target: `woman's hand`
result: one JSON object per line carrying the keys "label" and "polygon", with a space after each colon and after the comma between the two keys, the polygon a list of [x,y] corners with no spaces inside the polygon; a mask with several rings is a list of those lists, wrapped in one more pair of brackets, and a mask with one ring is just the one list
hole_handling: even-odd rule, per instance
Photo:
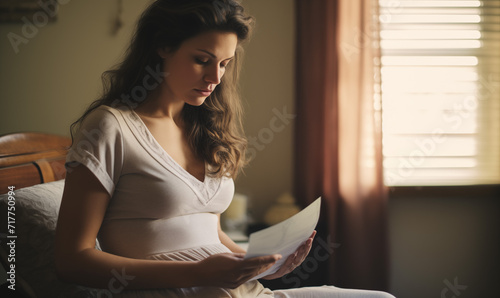
{"label": "woman's hand", "polygon": [[291,272],[303,262],[309,253],[310,249],[311,249],[313,240],[316,234],[314,230],[310,237],[298,248],[294,254],[291,254],[279,269],[279,270],[272,274],[264,277],[261,279],[270,280],[279,278]]}
{"label": "woman's hand", "polygon": [[213,255],[199,262],[196,271],[196,284],[203,286],[210,286],[228,288],[234,289],[249,280],[253,277],[267,270],[277,261],[281,259],[281,255],[273,255],[244,259],[244,254],[240,253],[223,253],[219,254]]}

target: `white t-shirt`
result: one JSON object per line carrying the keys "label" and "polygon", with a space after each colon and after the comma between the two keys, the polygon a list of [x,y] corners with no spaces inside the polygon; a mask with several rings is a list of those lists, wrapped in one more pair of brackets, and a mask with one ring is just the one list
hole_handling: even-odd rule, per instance
{"label": "white t-shirt", "polygon": [[123,256],[137,258],[147,258],[153,255],[199,247],[221,244],[217,232],[217,214],[222,213],[228,206],[234,194],[234,184],[231,178],[214,178],[206,175],[204,181],[198,180],[173,160],[154,138],[140,118],[133,110],[127,107],[113,108],[106,106],[100,106],[85,118],[75,139],[66,161],[66,168],[70,172],[74,162],[82,164],[92,171],[110,195],[111,199],[98,237],[101,247],[104,251]]}

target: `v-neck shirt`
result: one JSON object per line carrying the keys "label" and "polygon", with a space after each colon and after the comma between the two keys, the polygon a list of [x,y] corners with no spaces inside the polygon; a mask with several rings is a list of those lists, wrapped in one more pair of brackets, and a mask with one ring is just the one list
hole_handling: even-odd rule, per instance
{"label": "v-neck shirt", "polygon": [[[102,249],[108,252],[128,257],[143,258],[158,254],[205,246],[222,246],[218,237],[218,215],[228,207],[234,193],[234,184],[232,179],[226,177],[216,178],[206,174],[202,182],[184,169],[161,147],[139,116],[131,109],[125,106],[114,108],[102,105],[85,117],[66,160],[67,168],[70,172],[73,163],[83,164],[95,175],[111,197],[98,237]],[[219,247],[223,251],[227,250],[223,247]]]}

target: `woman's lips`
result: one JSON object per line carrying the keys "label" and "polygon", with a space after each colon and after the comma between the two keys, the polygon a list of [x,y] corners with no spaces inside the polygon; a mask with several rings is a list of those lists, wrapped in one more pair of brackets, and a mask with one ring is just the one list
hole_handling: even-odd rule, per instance
{"label": "woman's lips", "polygon": [[196,92],[203,96],[208,97],[212,92],[212,90],[198,89],[194,89]]}

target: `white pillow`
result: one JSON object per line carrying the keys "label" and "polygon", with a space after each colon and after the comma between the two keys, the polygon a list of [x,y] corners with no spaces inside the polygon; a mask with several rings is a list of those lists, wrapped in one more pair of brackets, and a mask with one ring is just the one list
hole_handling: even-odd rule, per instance
{"label": "white pillow", "polygon": [[[15,221],[14,225],[16,237],[15,256],[16,276],[20,277],[26,281],[38,297],[92,297],[92,290],[62,282],[56,278],[54,260],[54,240],[56,224],[64,186],[64,180],[56,181],[15,190]],[[8,194],[0,195],[0,212],[7,215]],[[7,233],[7,224],[3,222],[0,228],[1,233]],[[1,247],[5,249],[3,242]]]}

